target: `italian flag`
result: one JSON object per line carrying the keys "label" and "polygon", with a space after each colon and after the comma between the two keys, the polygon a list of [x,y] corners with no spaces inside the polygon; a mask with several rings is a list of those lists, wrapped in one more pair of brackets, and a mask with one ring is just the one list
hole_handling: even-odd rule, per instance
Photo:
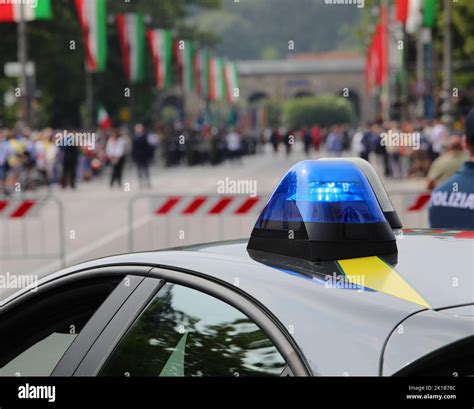
{"label": "italian flag", "polygon": [[226,90],[227,100],[231,103],[235,101],[238,97],[235,96],[235,91],[239,89],[239,80],[238,69],[236,63],[226,62],[224,69],[226,86]]}
{"label": "italian flag", "polygon": [[192,42],[187,40],[183,40],[179,42],[179,49],[181,56],[180,60],[182,64],[182,74],[181,76],[185,90],[189,92],[195,90],[195,83],[194,60],[194,46]]}
{"label": "italian flag", "polygon": [[156,81],[158,89],[165,89],[171,87],[172,79],[172,71],[173,43],[171,31],[167,30],[149,30],[147,34],[150,47],[152,52],[156,76]]}
{"label": "italian flag", "polygon": [[210,59],[209,67],[210,97],[211,101],[223,101],[226,97],[226,87],[224,71],[224,62],[223,58],[218,57],[214,57]]}
{"label": "italian flag", "polygon": [[100,106],[98,110],[98,120],[97,120],[99,128],[106,130],[111,128],[112,126],[112,121],[108,113],[104,107]]}
{"label": "italian flag", "polygon": [[180,40],[174,39],[173,42],[173,55],[175,62],[175,67],[179,81],[182,81],[182,77],[183,69],[182,71],[183,63],[182,58],[183,56],[180,50]]}
{"label": "italian flag", "polygon": [[117,22],[119,31],[119,35],[125,75],[127,79],[130,83],[137,83],[144,80],[145,50],[146,35],[145,32],[145,25],[143,15],[138,13],[126,13],[117,15]]}
{"label": "italian flag", "polygon": [[199,95],[206,100],[209,98],[209,64],[210,54],[208,50],[200,50],[196,52],[195,59],[195,71],[196,85],[196,89]]}
{"label": "italian flag", "polygon": [[106,0],[75,0],[75,4],[84,36],[85,45],[86,63],[88,71],[93,72],[98,72],[105,71],[107,59],[107,17]]}
{"label": "italian flag", "polygon": [[437,0],[396,0],[396,20],[405,25],[408,33],[412,34],[418,31],[422,26],[431,28],[435,25]]}
{"label": "italian flag", "polygon": [[388,23],[389,19],[387,7],[382,7],[381,11],[380,20],[377,25],[369,47],[367,51],[365,71],[366,89],[368,95],[373,95],[374,87],[377,86],[383,86],[389,75],[388,48]]}
{"label": "italian flag", "polygon": [[52,9],[51,0],[0,0],[0,22],[17,22],[21,21],[21,10],[23,7],[23,15],[25,21],[43,20],[52,19]]}

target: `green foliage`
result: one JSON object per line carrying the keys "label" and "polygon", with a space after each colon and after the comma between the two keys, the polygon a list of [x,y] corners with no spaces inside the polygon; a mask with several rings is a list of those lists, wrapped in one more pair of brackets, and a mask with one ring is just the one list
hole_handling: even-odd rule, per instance
{"label": "green foliage", "polygon": [[224,39],[217,48],[218,53],[232,59],[260,59],[263,51],[268,48],[275,49],[279,57],[285,57],[289,54],[288,43],[291,40],[295,42],[295,53],[303,53],[330,51],[337,49],[352,49],[357,46],[356,38],[347,35],[347,29],[339,31],[336,27],[348,26],[352,28],[357,25],[359,18],[361,14],[356,6],[341,6],[327,5],[321,0],[241,0],[237,3],[233,0],[222,0],[222,10],[205,11],[196,15],[192,19],[201,30],[212,31]]}
{"label": "green foliage", "polygon": [[[453,44],[455,49],[454,54],[455,57],[470,60],[474,59],[474,28],[472,23],[474,19],[474,2],[472,1],[462,0],[458,2],[453,2],[453,19],[454,33]],[[442,20],[439,22],[442,24]]]}
{"label": "green foliage", "polygon": [[284,102],[280,100],[276,99],[267,99],[262,102],[266,111],[267,125],[270,127],[277,127],[281,125],[282,115],[283,114]]}
{"label": "green foliage", "polygon": [[319,96],[321,97],[302,98],[294,99],[286,103],[284,108],[283,119],[286,126],[292,129],[298,129],[305,126],[310,126],[317,124],[324,126],[329,126],[339,124],[349,124],[354,122],[355,116],[354,107],[346,98],[333,96]]}
{"label": "green foliage", "polygon": [[[15,124],[17,116],[17,111],[19,106],[18,102],[10,106],[6,106],[4,103],[3,97],[0,101],[0,127],[7,126],[11,127]],[[14,83],[13,79],[0,79],[0,95],[2,95],[8,91],[13,91]]]}
{"label": "green foliage", "polygon": [[274,47],[268,46],[270,47],[265,47],[261,52],[261,59],[264,60],[276,60],[280,58],[280,55],[277,49]]}

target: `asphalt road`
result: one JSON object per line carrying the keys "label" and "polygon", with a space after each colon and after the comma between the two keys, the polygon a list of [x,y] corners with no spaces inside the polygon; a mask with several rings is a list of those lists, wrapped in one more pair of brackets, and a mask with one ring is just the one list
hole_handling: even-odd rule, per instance
{"label": "asphalt road", "polygon": [[[282,152],[276,155],[270,152],[252,157],[246,157],[240,165],[227,163],[217,166],[180,167],[165,169],[158,164],[152,169],[152,190],[139,190],[135,169],[128,165],[123,182],[130,188],[111,190],[108,185],[108,173],[92,182],[80,184],[76,191],[56,189],[54,194],[64,208],[64,229],[60,236],[58,220],[59,211],[55,201],[47,202],[36,217],[17,221],[0,221],[0,267],[0,273],[41,275],[58,269],[62,265],[56,256],[63,241],[67,266],[91,259],[125,252],[129,250],[128,230],[129,204],[132,199],[145,193],[179,195],[217,195],[219,186],[227,177],[229,181],[247,180],[256,184],[258,195],[264,196],[270,193],[287,170],[295,163],[306,158],[300,146],[296,146],[293,154],[288,159]],[[135,251],[156,249],[193,243],[248,237],[257,215],[234,217],[209,217],[197,216],[161,218],[152,215],[150,201],[146,197],[135,200],[133,216],[134,234],[133,247]],[[394,195],[393,201],[406,227],[426,227],[426,213],[409,214],[404,211],[411,198]],[[417,179],[401,181],[384,181],[388,191],[423,191],[424,181]],[[51,258],[37,257],[42,255],[51,256]],[[4,259],[7,252],[11,258]],[[319,157],[315,153],[312,158]]]}

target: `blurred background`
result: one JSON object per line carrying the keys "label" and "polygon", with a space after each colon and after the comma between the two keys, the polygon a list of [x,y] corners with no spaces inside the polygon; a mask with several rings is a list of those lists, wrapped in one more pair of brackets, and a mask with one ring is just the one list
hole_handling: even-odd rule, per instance
{"label": "blurred background", "polygon": [[369,160],[380,175],[406,228],[428,227],[427,208],[431,190],[456,172],[468,155],[462,150],[463,119],[473,105],[474,93],[474,2],[467,0],[347,0],[136,0],[128,2],[105,0],[9,0],[0,3],[0,245],[0,272],[40,274],[92,258],[130,251],[148,250],[208,241],[248,237],[257,215],[283,174],[297,161],[322,157],[357,156]]}

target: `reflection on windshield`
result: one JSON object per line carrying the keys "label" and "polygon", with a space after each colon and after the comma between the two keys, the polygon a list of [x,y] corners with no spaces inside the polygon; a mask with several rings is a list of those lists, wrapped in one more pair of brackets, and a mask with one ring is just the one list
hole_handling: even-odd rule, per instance
{"label": "reflection on windshield", "polygon": [[221,301],[195,290],[172,284],[166,284],[126,336],[102,371],[101,376],[122,376],[126,374],[133,376],[279,376],[285,367],[285,362],[266,335],[248,318],[239,311]]}

